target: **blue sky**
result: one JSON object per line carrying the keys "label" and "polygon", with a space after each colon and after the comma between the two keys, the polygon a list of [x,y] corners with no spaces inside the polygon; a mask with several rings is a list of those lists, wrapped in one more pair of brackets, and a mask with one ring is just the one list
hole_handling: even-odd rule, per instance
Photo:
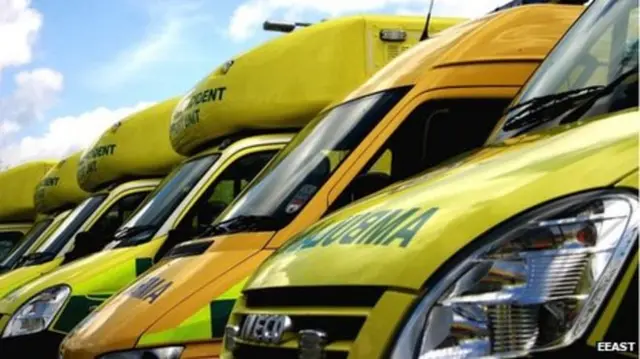
{"label": "blue sky", "polygon": [[[0,72],[0,161],[10,165],[37,158],[61,156],[87,145],[107,126],[130,113],[154,102],[185,92],[215,67],[238,53],[245,51],[278,34],[262,32],[259,25],[266,19],[312,21],[352,13],[424,13],[430,0],[235,0],[231,1],[199,0],[63,0],[0,0]],[[437,0],[434,13],[446,15],[471,17],[483,14],[506,0]]]}

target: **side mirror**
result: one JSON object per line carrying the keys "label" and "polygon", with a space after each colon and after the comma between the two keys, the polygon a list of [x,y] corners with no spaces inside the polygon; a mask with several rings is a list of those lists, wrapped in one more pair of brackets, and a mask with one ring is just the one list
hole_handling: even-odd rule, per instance
{"label": "side mirror", "polygon": [[73,250],[65,254],[65,258],[63,264],[65,264],[74,260],[79,259],[99,251],[108,243],[110,237],[99,233],[91,232],[79,232],[75,237]]}

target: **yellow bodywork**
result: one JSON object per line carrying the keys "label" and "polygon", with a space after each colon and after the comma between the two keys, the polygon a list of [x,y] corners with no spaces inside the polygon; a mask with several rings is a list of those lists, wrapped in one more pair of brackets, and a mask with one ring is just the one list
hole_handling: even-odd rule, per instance
{"label": "yellow bodywork", "polygon": [[[276,249],[298,232],[311,225],[324,215],[328,206],[332,203],[413,109],[426,101],[451,98],[512,98],[580,12],[581,8],[556,6],[530,6],[489,16],[450,28],[406,51],[364,85],[348,96],[347,100],[374,92],[411,84],[412,88],[349,155],[336,171],[299,213],[293,221],[277,232],[244,232],[214,237],[212,245],[201,255],[166,259],[150,270],[135,283],[111,299],[67,336],[61,347],[64,359],[90,359],[108,352],[155,346],[187,345],[181,358],[209,358],[219,356],[221,339],[228,313],[248,277]],[[318,275],[327,266],[326,262],[313,270]],[[347,262],[358,259],[339,256]],[[501,36],[506,31],[511,35]]]}
{"label": "yellow bodywork", "polygon": [[[46,161],[32,161],[0,173],[0,233],[3,237],[2,247],[0,249],[0,271],[10,270],[9,259],[12,255],[17,258],[20,252],[31,245],[31,240],[25,237],[34,224],[41,220],[37,215],[37,202],[33,199],[38,184],[56,162]],[[4,238],[12,240],[8,243]]]}
{"label": "yellow bodywork", "polygon": [[49,213],[57,211],[61,208],[67,208],[72,207],[86,198],[90,194],[81,189],[76,178],[77,174],[78,166],[82,152],[79,151],[58,162],[55,166],[47,172],[46,176],[40,181],[37,187],[34,200],[36,209],[39,213]]}
{"label": "yellow bodywork", "polygon": [[[40,216],[39,220],[50,221],[49,226],[36,238],[31,238],[27,248],[22,248],[23,256],[35,252],[66,218],[70,212],[69,210],[88,197],[89,193],[82,190],[77,183],[76,173],[81,152],[76,152],[60,161],[49,169],[44,176],[41,176],[32,191],[31,200]],[[0,276],[0,298],[9,291],[24,283],[33,277],[30,273],[35,269],[24,269],[14,276],[6,273]],[[36,274],[48,268],[35,270]]]}
{"label": "yellow bodywork", "polygon": [[14,167],[6,171],[0,173],[0,223],[21,221],[32,222],[36,216],[36,211],[34,201],[34,194],[36,187],[48,171],[55,165],[55,161],[35,161]]}
{"label": "yellow bodywork", "polygon": [[48,227],[29,247],[24,254],[29,254],[36,250],[66,217],[69,213],[68,209],[72,208],[89,196],[89,193],[82,190],[79,186],[76,178],[76,174],[80,157],[82,152],[79,151],[63,159],[50,169],[40,181],[35,189],[34,202],[37,211],[42,217],[46,217],[52,219],[51,223]]}
{"label": "yellow bodywork", "polygon": [[[64,247],[56,257],[49,261],[40,264],[21,267],[13,270],[0,276],[0,298],[28,282],[58,268],[63,262],[65,253],[72,249],[73,245],[72,238],[69,238]],[[79,232],[85,231],[89,230],[96,221],[115,203],[121,198],[129,194],[137,192],[149,192],[153,190],[161,180],[139,180],[123,184],[110,191],[99,192],[91,196],[102,195],[106,195],[105,199],[98,208],[88,218],[80,227]],[[60,232],[64,230],[64,220],[62,220],[56,229],[51,231],[47,231],[38,242],[35,251],[42,247],[47,245],[48,240],[54,237]],[[0,313],[7,313],[5,308],[5,312],[0,306]],[[0,330],[4,328],[0,325]],[[30,252],[34,252],[33,248]]]}
{"label": "yellow bodywork", "polygon": [[[247,285],[247,289],[303,285],[312,282],[317,286],[368,284],[418,290],[444,261],[479,235],[516,214],[558,197],[587,190],[612,186],[638,168],[638,134],[640,130],[640,114],[634,109],[617,114],[514,138],[509,144],[497,144],[480,149],[460,160],[393,186],[331,216],[297,236],[268,261]],[[364,230],[352,231],[353,241],[339,240],[348,234],[342,232],[334,241],[317,234],[321,231],[327,233],[331,228],[358,214],[419,208],[384,238],[358,241],[366,234]],[[403,224],[407,224],[434,208],[425,225],[412,227],[415,234],[412,238],[392,234],[401,232]],[[333,258],[331,271],[311,270]],[[425,253],[429,253],[429,261],[418,260]],[[399,265],[400,261],[420,264],[411,266]],[[373,262],[377,263],[375,271],[369,266]]]}
{"label": "yellow bodywork", "polygon": [[83,153],[79,165],[77,176],[80,187],[87,191],[95,191],[107,185],[120,182],[126,179],[145,177],[159,177],[165,175],[184,158],[172,150],[167,134],[172,112],[178,102],[178,98],[172,98],[135,113],[114,124],[101,135],[96,142]]}
{"label": "yellow bodywork", "polygon": [[[350,316],[368,318],[355,338],[329,344],[325,349],[330,352],[349,352],[349,359],[382,358],[404,314],[409,310],[425,285],[446,262],[475,239],[495,226],[539,204],[571,194],[614,186],[638,168],[638,134],[640,130],[640,114],[634,109],[626,112],[516,138],[512,143],[490,146],[435,171],[391,187],[327,218],[299,235],[266,261],[247,284],[243,298],[236,306],[229,324],[236,324],[247,313],[270,313],[301,316],[316,315],[341,317]],[[314,307],[303,310],[296,307],[249,306],[247,300],[255,291],[269,289],[280,290],[311,285],[315,288],[338,286],[344,290],[361,286],[385,288],[376,305],[361,308],[329,307]],[[389,228],[377,213],[396,214],[397,222]],[[281,344],[282,351],[273,353],[284,355],[286,348],[297,349],[297,341]],[[622,186],[637,191],[637,182],[628,179]],[[318,271],[325,263],[331,263],[331,270]],[[222,358],[231,359],[232,355],[228,352]],[[356,217],[355,225],[347,224]]]}
{"label": "yellow bodywork", "polygon": [[[66,198],[76,199],[87,195],[83,191],[94,191],[88,198],[105,197],[99,206],[88,216],[75,233],[67,234],[61,249],[54,258],[43,263],[22,267],[0,276],[0,299],[28,282],[58,268],[64,262],[64,255],[72,249],[76,233],[87,231],[123,197],[137,193],[150,193],[159,183],[161,179],[135,179],[135,178],[164,175],[183,158],[173,151],[166,135],[172,111],[179,99],[170,99],[133,114],[106,130],[93,145],[81,154],[75,154],[60,163],[41,184],[36,200],[41,207],[49,210],[66,204]],[[54,231],[49,231],[30,252],[39,251],[63,233],[73,219],[70,217]],[[14,307],[0,307],[0,313],[11,313]],[[123,178],[129,181],[122,182]],[[22,300],[27,300],[30,295]]]}
{"label": "yellow bodywork", "polygon": [[[328,22],[277,39],[260,46],[236,58],[230,72],[217,69],[184,97],[182,104],[174,113],[171,129],[173,145],[180,153],[192,155],[194,151],[200,151],[187,160],[182,165],[216,155],[217,160],[190,191],[182,203],[175,208],[168,219],[160,224],[152,239],[144,244],[107,250],[75,262],[25,285],[11,295],[11,299],[0,304],[0,313],[11,314],[28,298],[40,291],[53,285],[64,284],[72,288],[73,313],[62,309],[62,314],[50,326],[49,331],[63,333],[71,329],[68,323],[82,319],[89,312],[89,308],[99,303],[98,298],[106,298],[131,282],[152,264],[166,239],[168,231],[180,223],[223,172],[236,161],[251,153],[280,150],[293,137],[292,133],[307,123],[324,107],[340,98],[360,84],[381,66],[406,49],[417,43],[424,24],[424,18],[395,16],[361,16]],[[118,148],[109,145],[109,138],[105,135],[89,152],[100,161],[111,159],[115,164]],[[404,41],[386,42],[379,39],[379,32],[386,29],[403,30],[408,35]],[[436,32],[461,20],[436,18],[432,23],[432,32]],[[299,73],[313,74],[308,82],[300,82],[291,73],[293,67]],[[141,208],[162,206],[152,196]],[[229,88],[232,97],[223,97],[222,91],[216,92],[219,87]],[[139,226],[136,213],[125,227]],[[269,82],[285,75],[295,81]],[[181,146],[181,138],[197,136],[188,142],[189,146]],[[114,130],[122,137],[127,122]],[[324,54],[309,60],[310,54],[319,50]],[[281,57],[281,52],[293,52],[295,56]],[[193,122],[193,113],[197,113],[197,121]],[[104,168],[102,162],[93,167]],[[269,91],[262,87],[269,83]],[[203,145],[210,147],[201,152]],[[249,80],[253,86],[245,86]]]}
{"label": "yellow bodywork", "polygon": [[[243,130],[269,130],[287,128],[300,128],[329,104],[343,97],[395,57],[418,42],[425,22],[423,17],[389,16],[373,16],[368,15],[341,18],[319,23],[276,38],[228,61],[200,82],[178,105],[171,124],[171,140],[174,147],[179,153],[190,154],[211,139]],[[382,29],[405,30],[406,40],[399,42],[386,42],[378,39]],[[434,33],[463,21],[461,19],[433,18],[430,29]]]}

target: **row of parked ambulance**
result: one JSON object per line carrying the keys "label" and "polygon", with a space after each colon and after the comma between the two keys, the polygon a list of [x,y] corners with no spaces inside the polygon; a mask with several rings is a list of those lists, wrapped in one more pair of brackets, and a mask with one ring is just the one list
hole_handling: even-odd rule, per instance
{"label": "row of parked ambulance", "polygon": [[[418,17],[365,15],[332,19],[292,30],[224,63],[182,96],[168,99],[116,122],[86,149],[57,162],[33,161],[0,173],[0,358],[51,359],[189,359],[204,358],[363,359],[500,358],[560,354],[579,356],[637,354],[638,322],[638,135],[638,2],[634,0],[594,0],[585,5],[538,4],[505,8],[474,20]],[[619,343],[602,352],[602,342]]]}

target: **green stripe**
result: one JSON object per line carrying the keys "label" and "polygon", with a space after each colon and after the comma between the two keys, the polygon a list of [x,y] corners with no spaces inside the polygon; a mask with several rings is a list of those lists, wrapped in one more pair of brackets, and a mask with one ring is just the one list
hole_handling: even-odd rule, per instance
{"label": "green stripe", "polygon": [[150,346],[155,345],[162,345],[167,343],[184,342],[200,340],[206,340],[211,337],[211,327],[210,322],[211,314],[209,313],[210,307],[206,306],[200,310],[176,327],[168,329],[164,331],[144,334],[139,340],[138,345]]}
{"label": "green stripe", "polygon": [[230,315],[235,302],[235,299],[225,300],[215,301],[210,303],[211,321],[211,330],[213,338],[222,338],[224,334],[224,330]]}
{"label": "green stripe", "polygon": [[137,258],[135,262],[136,273],[136,277],[140,276],[141,275],[150,268],[152,267],[153,263],[152,259],[150,258]]}
{"label": "green stripe", "polygon": [[83,296],[74,296],[69,299],[67,304],[55,323],[52,328],[53,331],[65,333],[69,332],[93,310],[93,308],[101,304],[105,300],[93,299]]}
{"label": "green stripe", "polygon": [[175,327],[163,331],[143,334],[138,343],[138,345],[150,346],[155,345],[163,345],[167,343],[183,342],[204,340],[208,340],[212,338],[222,338],[224,334],[224,330],[236,300],[239,296],[243,287],[248,279],[247,277],[234,285],[226,291],[215,300],[204,306],[195,313]]}

